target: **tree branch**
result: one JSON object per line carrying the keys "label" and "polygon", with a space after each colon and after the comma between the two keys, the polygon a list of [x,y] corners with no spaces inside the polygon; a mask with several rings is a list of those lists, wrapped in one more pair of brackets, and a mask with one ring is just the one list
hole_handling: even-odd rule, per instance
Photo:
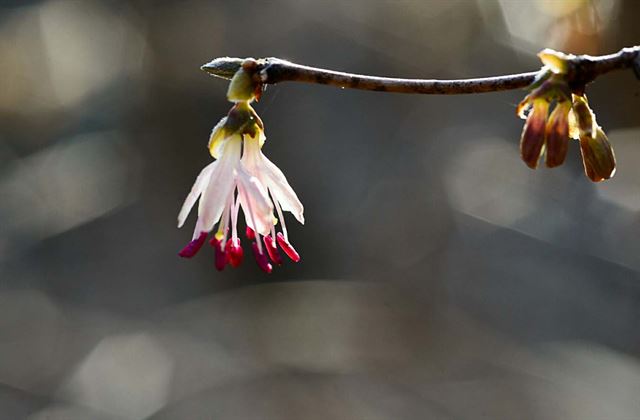
{"label": "tree branch", "polygon": [[[229,80],[244,63],[250,62],[256,82],[266,85],[289,81],[322,84],[345,88],[385,92],[425,94],[469,94],[519,89],[529,86],[534,80],[539,71],[491,77],[449,80],[392,78],[348,73],[301,65],[277,58],[249,59],[222,57],[203,65],[201,69],[214,76]],[[627,47],[614,54],[599,56],[590,56],[586,55],[572,56],[570,68],[567,78],[571,85],[581,87],[594,80],[599,76],[615,70],[632,68],[640,79],[640,46]]]}

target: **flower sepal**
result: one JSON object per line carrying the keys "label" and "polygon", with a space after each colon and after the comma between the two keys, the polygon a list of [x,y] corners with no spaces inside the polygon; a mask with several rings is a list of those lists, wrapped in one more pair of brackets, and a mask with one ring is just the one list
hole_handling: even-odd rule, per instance
{"label": "flower sepal", "polygon": [[255,111],[248,102],[237,102],[228,113],[214,128],[210,136],[208,146],[211,156],[215,158],[219,158],[226,142],[235,136],[241,140],[243,135],[248,135],[252,137],[259,136],[264,131],[264,125],[262,121]]}

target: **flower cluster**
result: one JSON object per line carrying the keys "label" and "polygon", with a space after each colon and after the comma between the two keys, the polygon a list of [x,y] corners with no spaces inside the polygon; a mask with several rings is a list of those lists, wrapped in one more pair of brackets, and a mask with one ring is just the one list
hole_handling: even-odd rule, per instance
{"label": "flower cluster", "polygon": [[[228,114],[213,128],[208,145],[210,153],[216,160],[205,167],[198,176],[180,211],[178,218],[178,227],[182,227],[188,215],[199,198],[198,217],[192,241],[178,255],[190,259],[200,250],[217,224],[217,229],[210,241],[215,253],[215,267],[220,271],[228,264],[235,267],[241,264],[244,254],[239,237],[237,226],[240,208],[243,212],[246,225],[246,237],[250,241],[256,261],[261,269],[269,274],[272,270],[272,263],[279,265],[283,263],[277,246],[293,261],[298,262],[301,258],[289,241],[283,211],[290,211],[300,223],[304,223],[303,206],[278,167],[265,157],[261,150],[266,138],[264,134],[264,125],[250,104],[260,94],[261,86],[255,82],[252,73],[255,68],[255,61],[248,59],[232,78],[226,98],[234,104]],[[275,230],[279,221],[280,231]]]}
{"label": "flower cluster", "polygon": [[576,57],[546,49],[538,55],[544,65],[533,84],[529,87],[531,91],[519,105],[517,111],[520,117],[526,120],[522,134],[520,146],[522,160],[531,168],[535,169],[544,153],[546,166],[551,168],[562,164],[566,157],[570,137],[579,141],[585,173],[595,183],[611,178],[614,174],[616,162],[612,148],[602,128],[597,124],[595,115],[589,106],[584,91],[584,86],[571,86],[569,82],[571,60]]}

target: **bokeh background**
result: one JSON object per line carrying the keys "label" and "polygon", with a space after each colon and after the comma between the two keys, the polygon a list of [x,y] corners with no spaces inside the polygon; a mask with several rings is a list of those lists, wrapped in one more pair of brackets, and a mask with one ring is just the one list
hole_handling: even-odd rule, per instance
{"label": "bokeh background", "polygon": [[484,76],[538,69],[535,53],[546,46],[574,53],[608,53],[640,42],[640,2],[633,0],[573,1],[494,1],[406,0],[140,1],[4,0],[0,12],[0,419],[65,419],[640,419],[640,84],[629,71],[605,75],[589,88],[590,100],[618,155],[618,174],[607,183],[594,185],[583,174],[577,144],[572,142],[567,164],[557,169],[531,171],[519,160],[518,145],[522,122],[513,115],[523,91],[451,97],[381,94],[290,83],[269,87],[257,108],[267,127],[266,154],[281,167],[306,207],[305,227],[288,218],[292,241],[303,257],[264,276],[249,257],[241,268],[216,272],[209,248],[190,261],[175,255],[190,238],[194,217],[182,231],[176,228],[176,215],[199,170],[211,160],[205,148],[210,129],[230,108],[225,99],[226,83],[201,72],[198,67],[216,56],[275,56],[306,64],[378,75],[443,78]]}

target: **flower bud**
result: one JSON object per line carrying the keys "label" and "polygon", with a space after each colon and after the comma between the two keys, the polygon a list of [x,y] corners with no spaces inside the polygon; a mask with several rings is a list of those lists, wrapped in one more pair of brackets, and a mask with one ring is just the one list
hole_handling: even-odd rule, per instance
{"label": "flower bud", "polygon": [[546,155],[545,160],[546,166],[550,168],[558,166],[562,164],[566,157],[568,149],[569,131],[568,115],[572,104],[568,101],[563,101],[557,103],[554,109],[551,113],[546,128]]}
{"label": "flower bud", "polygon": [[616,167],[616,162],[613,150],[604,132],[601,127],[597,127],[593,136],[581,135],[580,140],[580,144],[585,172],[588,178],[594,182],[599,182],[610,178],[614,175]]}
{"label": "flower bud", "polygon": [[566,54],[547,48],[538,53],[538,57],[540,58],[544,65],[548,67],[553,73],[558,74],[566,74],[569,70],[569,63],[571,59],[575,58],[575,56]]}
{"label": "flower bud", "polygon": [[533,107],[528,116],[523,131],[521,139],[520,148],[522,160],[532,169],[536,168],[541,155],[543,151],[543,147],[545,142],[545,133],[547,117],[549,107],[549,103],[546,99],[536,98],[533,102]]}
{"label": "flower bud", "polygon": [[230,82],[227,94],[227,99],[232,102],[253,101],[256,97],[256,93],[261,92],[260,82],[254,80],[253,76],[257,68],[255,60],[249,58],[245,60],[240,68],[235,73]]}

